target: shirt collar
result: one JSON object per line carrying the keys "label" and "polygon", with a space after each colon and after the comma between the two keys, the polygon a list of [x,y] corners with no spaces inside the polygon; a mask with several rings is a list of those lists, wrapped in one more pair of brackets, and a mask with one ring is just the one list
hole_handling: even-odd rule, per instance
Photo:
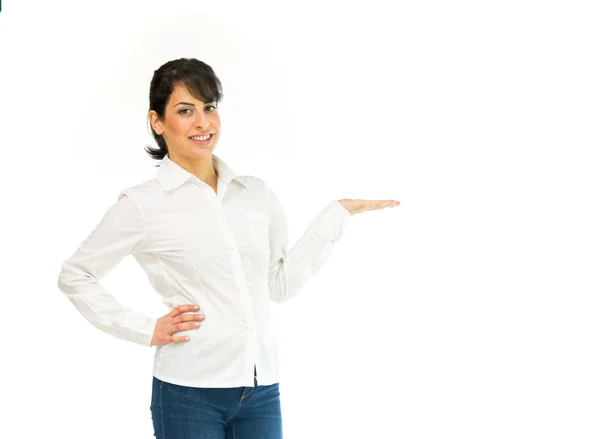
{"label": "shirt collar", "polygon": [[[197,178],[171,160],[167,154],[162,160],[157,174],[157,178],[164,190],[170,190],[178,187],[190,179]],[[225,184],[229,184],[233,179],[247,188],[243,177],[238,175],[219,157],[212,153],[213,165],[217,171],[219,176],[217,177]]]}

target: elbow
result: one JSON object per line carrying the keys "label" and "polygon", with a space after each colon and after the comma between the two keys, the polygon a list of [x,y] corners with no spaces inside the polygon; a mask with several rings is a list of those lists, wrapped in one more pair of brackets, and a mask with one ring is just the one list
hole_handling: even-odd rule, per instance
{"label": "elbow", "polygon": [[73,292],[72,286],[72,282],[71,284],[70,279],[65,276],[61,274],[58,279],[57,284],[58,289],[63,293],[63,294],[68,295]]}
{"label": "elbow", "polygon": [[92,275],[66,262],[65,262],[62,267],[57,280],[57,286],[64,294],[69,295],[74,294],[83,286],[87,286],[98,281]]}
{"label": "elbow", "polygon": [[278,304],[288,301],[291,297],[289,286],[284,276],[279,276],[270,279],[269,284],[269,296],[272,301]]}
{"label": "elbow", "polygon": [[278,304],[284,303],[287,299],[286,296],[285,291],[279,283],[270,280],[269,285],[269,296],[272,301]]}
{"label": "elbow", "polygon": [[283,260],[279,260],[276,264],[272,265],[269,270],[268,281],[269,296],[272,301],[279,304],[285,302],[286,300],[287,285],[285,273],[285,269],[283,264]]}
{"label": "elbow", "polygon": [[278,292],[274,292],[273,290],[270,290],[269,295],[270,299],[274,302],[278,304],[280,304],[286,302],[288,299],[283,295]]}
{"label": "elbow", "polygon": [[72,291],[74,282],[74,280],[78,275],[77,271],[69,261],[65,261],[62,265],[57,281],[57,286],[65,295]]}
{"label": "elbow", "polygon": [[278,304],[281,304],[290,300],[296,296],[299,293],[300,289],[299,287],[291,287],[287,282],[283,281],[273,282],[269,284],[269,296],[272,301]]}
{"label": "elbow", "polygon": [[57,280],[57,286],[61,292],[66,293],[69,289],[69,285],[70,283],[69,278],[66,272],[66,268],[64,264],[63,264]]}

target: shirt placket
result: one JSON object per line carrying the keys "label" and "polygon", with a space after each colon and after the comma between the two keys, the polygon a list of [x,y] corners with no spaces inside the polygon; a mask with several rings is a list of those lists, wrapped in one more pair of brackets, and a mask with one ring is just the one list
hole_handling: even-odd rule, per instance
{"label": "shirt placket", "polygon": [[253,381],[256,361],[258,343],[256,337],[256,325],[254,308],[250,294],[249,285],[245,271],[244,271],[238,244],[229,223],[222,200],[222,195],[217,195],[211,190],[211,196],[210,196],[222,236],[228,248],[228,252],[234,274],[237,290],[242,293],[239,297],[241,301],[244,314],[244,319],[248,341],[245,352],[245,357],[244,361],[246,377],[248,381]]}

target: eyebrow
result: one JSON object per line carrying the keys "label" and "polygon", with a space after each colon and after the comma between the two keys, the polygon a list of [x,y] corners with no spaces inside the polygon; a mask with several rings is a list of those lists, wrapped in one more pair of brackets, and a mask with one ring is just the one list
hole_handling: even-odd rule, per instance
{"label": "eyebrow", "polygon": [[[196,106],[192,103],[184,102],[180,102],[176,104],[175,105],[175,106],[179,105],[183,105]],[[211,104],[216,102],[214,101],[209,102],[205,103],[205,105]]]}

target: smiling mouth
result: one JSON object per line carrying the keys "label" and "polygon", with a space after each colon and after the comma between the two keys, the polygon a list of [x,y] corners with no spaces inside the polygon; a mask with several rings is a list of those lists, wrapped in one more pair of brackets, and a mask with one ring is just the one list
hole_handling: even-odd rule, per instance
{"label": "smiling mouth", "polygon": [[210,142],[214,136],[214,132],[209,135],[199,136],[193,136],[188,138],[195,143],[200,144],[206,144]]}

